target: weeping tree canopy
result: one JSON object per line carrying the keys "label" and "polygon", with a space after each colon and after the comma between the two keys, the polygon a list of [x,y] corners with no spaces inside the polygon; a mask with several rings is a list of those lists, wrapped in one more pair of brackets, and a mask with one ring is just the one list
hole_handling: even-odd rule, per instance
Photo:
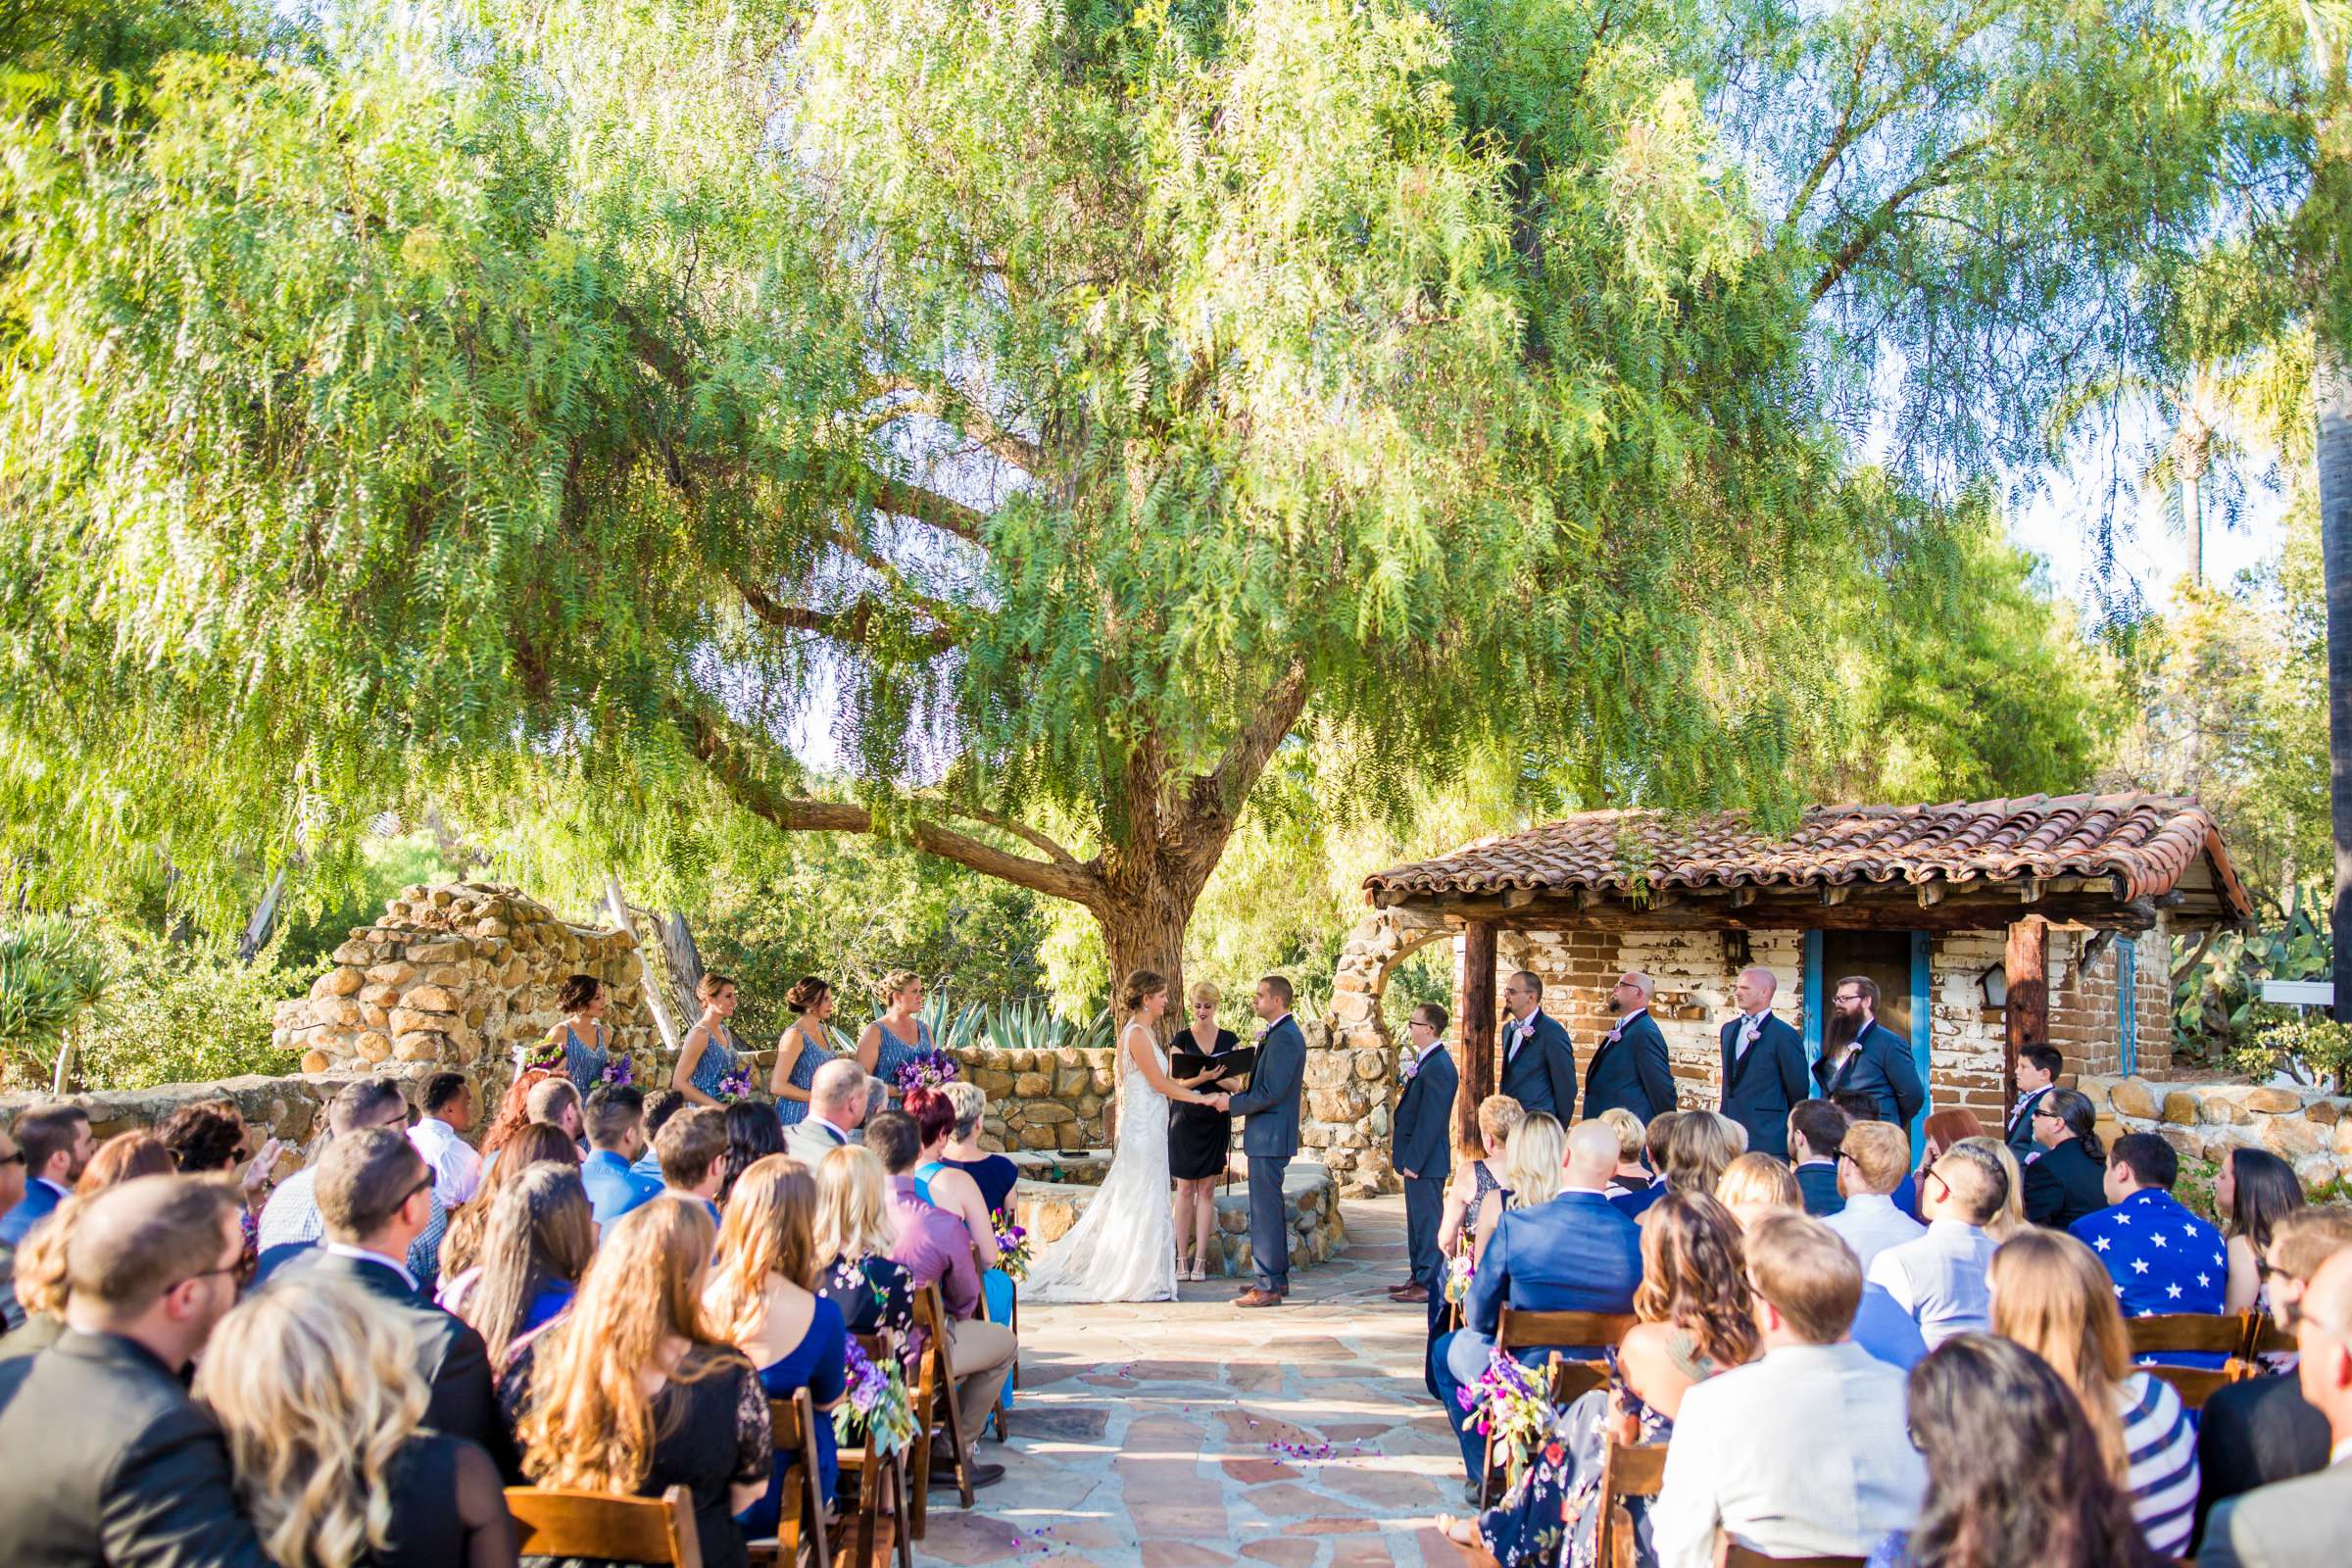
{"label": "weeping tree canopy", "polygon": [[122,2],[103,49],[50,28],[41,69],[10,79],[0,153],[0,827],[22,892],[42,903],[102,891],[133,852],[167,858],[199,904],[298,851],[330,867],[375,811],[431,799],[484,827],[528,813],[656,890],[692,875],[716,832],[874,831],[1093,911],[1113,962],[1176,969],[1184,923],[1270,760],[1311,738],[1347,760],[1325,808],[1382,810],[1500,752],[1527,801],[1790,810],[1853,760],[1835,700],[1887,635],[1873,609],[1965,614],[1987,522],[1981,497],[1917,461],[1862,466],[1857,388],[1892,382],[1897,432],[1936,431],[1946,477],[1972,475],[2052,385],[1990,375],[2064,336],[2113,358],[2116,293],[2162,286],[2110,241],[2194,225],[2191,194],[2133,175],[2153,139],[2200,135],[2192,99],[2159,94],[2161,3],[1866,4],[1811,24],[1777,8],[1514,0],[554,0],[342,5],[310,25]]}

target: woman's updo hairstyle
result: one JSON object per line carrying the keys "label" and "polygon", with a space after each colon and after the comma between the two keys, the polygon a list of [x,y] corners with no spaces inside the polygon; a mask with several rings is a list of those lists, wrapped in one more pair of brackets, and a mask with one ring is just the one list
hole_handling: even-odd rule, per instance
{"label": "woman's updo hairstyle", "polygon": [[797,1016],[805,1015],[820,1005],[831,993],[831,985],[820,977],[811,975],[801,977],[788,992],[785,999],[786,1010]]}
{"label": "woman's updo hairstyle", "polygon": [[955,1128],[957,1118],[955,1103],[939,1089],[928,1086],[919,1086],[905,1095],[903,1109],[915,1122],[923,1145],[927,1146],[950,1134]]}
{"label": "woman's updo hairstyle", "polygon": [[918,983],[920,977],[910,971],[900,969],[891,971],[884,975],[880,983],[880,1000],[886,1005],[908,989]]}
{"label": "woman's updo hairstyle", "polygon": [[1122,1009],[1128,1012],[1138,1011],[1148,996],[1167,990],[1167,980],[1159,973],[1144,968],[1131,970],[1121,984],[1119,998]]}
{"label": "woman's updo hairstyle", "polygon": [[565,979],[559,990],[558,1002],[559,1009],[567,1014],[580,1012],[593,1004],[598,994],[603,987],[603,983],[597,976],[576,972]]}
{"label": "woman's updo hairstyle", "polygon": [[713,1001],[722,990],[736,988],[736,981],[730,976],[713,971],[705,973],[697,984],[696,993],[698,1000],[707,1003]]}

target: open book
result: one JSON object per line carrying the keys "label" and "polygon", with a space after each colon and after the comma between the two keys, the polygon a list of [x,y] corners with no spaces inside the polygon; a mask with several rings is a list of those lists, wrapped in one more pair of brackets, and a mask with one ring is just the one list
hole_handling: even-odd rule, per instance
{"label": "open book", "polygon": [[1214,1085],[1200,1086],[1204,1090],[1213,1087],[1234,1091],[1246,1086],[1255,1064],[1256,1049],[1251,1047],[1242,1047],[1214,1056],[1179,1050],[1170,1053],[1169,1073],[1178,1080],[1189,1080],[1212,1069],[1221,1073],[1220,1080]]}

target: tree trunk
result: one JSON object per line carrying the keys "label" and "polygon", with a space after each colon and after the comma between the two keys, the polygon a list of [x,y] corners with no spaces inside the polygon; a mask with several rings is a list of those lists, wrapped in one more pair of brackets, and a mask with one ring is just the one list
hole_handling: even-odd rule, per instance
{"label": "tree trunk", "polygon": [[2317,463],[2321,535],[2327,603],[2331,815],[2333,851],[2332,958],[2333,1015],[2339,1021],[2352,1022],[2352,370],[2322,325],[2316,334],[2313,392],[2318,425]]}
{"label": "tree trunk", "polygon": [[1170,1001],[1160,1025],[1163,1040],[1179,1021],[1184,997],[1183,939],[1196,898],[1176,887],[1148,887],[1140,899],[1117,901],[1094,911],[1103,935],[1109,969],[1108,987],[1113,1013],[1124,1018],[1120,989],[1126,976],[1139,968],[1161,975],[1169,987]]}

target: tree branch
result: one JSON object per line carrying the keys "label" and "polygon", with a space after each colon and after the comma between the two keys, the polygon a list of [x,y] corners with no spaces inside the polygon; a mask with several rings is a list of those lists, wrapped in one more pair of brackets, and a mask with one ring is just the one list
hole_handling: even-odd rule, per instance
{"label": "tree branch", "polygon": [[994,827],[1019,838],[1046,853],[1062,865],[1076,867],[1081,864],[1069,851],[1046,834],[1010,818],[970,807],[942,800],[938,804],[948,811]]}
{"label": "tree branch", "polygon": [[906,402],[894,405],[894,413],[923,413],[970,436],[1003,463],[1040,479],[1046,477],[1051,463],[1042,445],[1004,427],[982,410],[977,400],[959,389],[950,393],[912,379],[893,379],[876,386],[876,396],[906,398]]}
{"label": "tree branch", "polygon": [[[763,623],[782,629],[813,632],[852,646],[864,646],[868,641],[876,606],[872,599],[861,599],[847,612],[823,612],[785,603],[755,585],[738,578],[730,578],[751,612]],[[958,641],[950,629],[942,625],[917,638],[917,642],[929,644],[933,652],[945,652],[956,646]]]}
{"label": "tree branch", "polygon": [[1950,183],[1956,165],[1984,150],[1988,140],[1981,137],[1953,149],[1884,199],[1837,252],[1809,290],[1809,302],[1818,302],[1846,275],[1876,242],[1891,227],[1903,205],[1916,196]]}
{"label": "tree branch", "polygon": [[1212,770],[1193,782],[1190,805],[1195,815],[1230,821],[1238,816],[1240,808],[1273,752],[1297,724],[1312,689],[1304,665],[1296,660],[1260,700],[1256,710]]}

